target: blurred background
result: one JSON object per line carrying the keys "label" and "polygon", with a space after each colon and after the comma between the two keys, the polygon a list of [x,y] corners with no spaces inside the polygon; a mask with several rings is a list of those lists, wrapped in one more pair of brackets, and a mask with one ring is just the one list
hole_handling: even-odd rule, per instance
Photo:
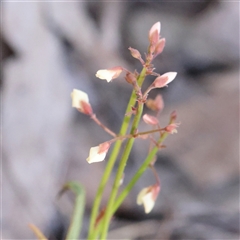
{"label": "blurred background", "polygon": [[[1,6],[1,56],[2,134],[2,220],[3,239],[33,239],[34,235],[28,227],[28,223],[34,223],[51,239],[63,239],[67,230],[74,201],[74,197],[69,193],[57,200],[57,193],[65,182],[71,180],[78,180],[86,187],[87,201],[82,238],[86,236],[88,223],[93,199],[104,168],[105,162],[89,165],[86,161],[90,148],[109,139],[108,135],[86,117],[71,107],[70,91],[75,87],[88,93],[93,108],[99,118],[114,131],[118,132],[132,87],[127,84],[122,76],[110,83],[95,78],[96,70],[120,65],[132,70],[141,70],[141,63],[131,57],[127,48],[130,46],[139,50],[143,55],[147,50],[149,29],[155,22],[160,21],[162,26],[161,36],[166,38],[166,46],[163,53],[154,61],[156,72],[162,74],[169,71],[178,71],[177,79],[166,88],[150,92],[150,98],[159,93],[163,95],[165,107],[160,117],[161,124],[166,125],[171,112],[177,109],[178,119],[181,123],[177,134],[169,136],[166,142],[167,148],[159,152],[156,164],[162,187],[154,209],[150,214],[145,215],[142,206],[136,206],[136,196],[141,189],[154,183],[154,178],[150,170],[146,172],[116,215],[111,226],[110,239],[239,239],[239,2],[204,0],[198,2],[194,1],[178,2],[154,1],[150,2],[136,1],[57,2],[53,1],[12,2],[4,1]],[[149,146],[144,140],[137,140],[127,165],[124,179],[127,182],[145,158]],[[110,184],[104,199],[103,206],[108,196]],[[146,83],[152,82],[150,77]]]}

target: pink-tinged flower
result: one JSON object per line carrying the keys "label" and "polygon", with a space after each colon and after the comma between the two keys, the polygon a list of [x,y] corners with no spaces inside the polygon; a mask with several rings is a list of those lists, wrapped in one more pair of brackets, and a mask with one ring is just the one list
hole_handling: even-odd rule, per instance
{"label": "pink-tinged flower", "polygon": [[160,190],[160,186],[157,184],[150,186],[141,190],[137,197],[137,204],[139,205],[143,205],[145,210],[145,213],[148,214],[153,208],[155,204],[155,202]]}
{"label": "pink-tinged flower", "polygon": [[160,35],[161,26],[160,22],[158,22],[154,24],[151,28],[149,32],[149,40],[151,44],[156,44],[158,42]]}
{"label": "pink-tinged flower", "polygon": [[167,86],[167,84],[168,84],[174,80],[177,74],[176,72],[169,72],[167,73],[166,73],[156,78],[153,83],[153,87],[156,88],[161,88]]}
{"label": "pink-tinged flower", "polygon": [[144,114],[143,117],[144,122],[151,125],[157,125],[159,123],[157,118],[153,116],[148,114]]}
{"label": "pink-tinged flower", "polygon": [[163,110],[164,106],[164,102],[162,97],[159,93],[154,100],[152,99],[148,99],[146,103],[147,107],[154,111],[159,111],[159,112]]}
{"label": "pink-tinged flower", "polygon": [[118,77],[121,73],[123,70],[123,68],[121,67],[113,67],[115,68],[106,69],[98,70],[96,74],[96,77],[101,78],[99,79],[106,80],[108,82],[109,82],[114,79]]}
{"label": "pink-tinged flower", "polygon": [[99,145],[100,146],[93,147],[91,148],[89,153],[89,157],[86,159],[89,164],[92,163],[96,162],[100,162],[104,160],[109,149],[110,145],[110,143],[106,142]]}
{"label": "pink-tinged flower", "polygon": [[129,49],[132,56],[137,59],[141,59],[141,55],[139,51],[136,49],[130,47],[127,49]]}
{"label": "pink-tinged flower", "polygon": [[75,89],[74,88],[71,94],[72,102],[72,107],[74,107],[78,109],[81,112],[85,114],[90,115],[92,114],[92,109],[90,103],[89,105],[89,100],[88,96],[85,92]]}
{"label": "pink-tinged flower", "polygon": [[159,40],[156,46],[154,54],[155,57],[161,53],[162,53],[163,50],[165,46],[165,39],[163,38]]}
{"label": "pink-tinged flower", "polygon": [[130,47],[127,49],[129,49],[132,56],[133,57],[137,59],[143,64],[144,64],[144,61],[141,56],[140,52],[136,49]]}
{"label": "pink-tinged flower", "polygon": [[167,82],[168,82],[168,77],[166,76],[161,76],[157,77],[154,81],[152,85],[153,87],[154,88],[160,88],[165,87]]}
{"label": "pink-tinged flower", "polygon": [[165,128],[166,131],[172,134],[175,133],[177,133],[177,129],[176,128],[181,124],[179,123],[174,123],[170,124],[167,126]]}

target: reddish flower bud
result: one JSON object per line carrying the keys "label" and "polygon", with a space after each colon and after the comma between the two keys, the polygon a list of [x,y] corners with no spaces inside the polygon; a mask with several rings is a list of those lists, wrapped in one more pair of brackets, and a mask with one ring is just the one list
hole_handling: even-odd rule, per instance
{"label": "reddish flower bud", "polygon": [[81,107],[82,110],[80,111],[87,115],[92,115],[93,113],[91,105],[89,103],[82,101],[80,102],[82,109]]}
{"label": "reddish flower bud", "polygon": [[137,82],[137,80],[134,74],[130,73],[132,72],[127,72],[125,78],[125,79],[128,83],[133,84]]}
{"label": "reddish flower bud", "polygon": [[164,39],[160,39],[157,44],[155,49],[155,53],[154,51],[155,56],[160,55],[158,54],[162,53],[163,50],[165,45],[165,39],[163,38]]}
{"label": "reddish flower bud", "polygon": [[132,56],[137,59],[141,59],[141,55],[139,51],[136,49],[130,47],[127,49],[129,49]]}
{"label": "reddish flower bud", "polygon": [[105,142],[99,145],[99,149],[98,153],[101,154],[107,152],[110,147],[110,143],[109,142]]}

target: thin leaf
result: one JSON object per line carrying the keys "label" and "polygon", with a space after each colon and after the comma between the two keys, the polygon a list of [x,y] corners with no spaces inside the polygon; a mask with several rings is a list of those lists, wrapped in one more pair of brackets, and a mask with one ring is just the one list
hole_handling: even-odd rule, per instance
{"label": "thin leaf", "polygon": [[85,191],[83,187],[77,182],[72,181],[65,184],[59,194],[61,196],[65,191],[70,190],[76,195],[75,204],[71,221],[69,228],[67,233],[66,240],[69,240],[78,239],[81,230],[83,214],[84,214],[85,202]]}

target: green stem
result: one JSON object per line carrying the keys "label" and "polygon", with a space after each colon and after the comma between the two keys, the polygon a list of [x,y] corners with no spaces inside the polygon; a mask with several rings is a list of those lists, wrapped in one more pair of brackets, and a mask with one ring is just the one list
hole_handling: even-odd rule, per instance
{"label": "green stem", "polygon": [[[117,210],[125,199],[136,183],[146,170],[152,161],[154,157],[157,153],[159,149],[155,146],[150,152],[144,161],[130,181],[127,185],[122,191],[114,203],[112,212],[111,213],[112,216]],[[166,133],[163,133],[157,143],[159,144],[157,145],[161,145],[168,135],[170,133],[164,132]],[[103,225],[103,221],[101,221],[98,225],[96,230],[97,234],[101,228],[102,230]]]}
{"label": "green stem", "polygon": [[[120,185],[120,181],[124,172],[125,167],[134,142],[136,138],[130,138],[127,143],[125,148],[120,162],[119,165],[115,179],[112,190],[107,207],[105,213],[103,221],[103,226],[102,230],[101,239],[106,239],[110,221],[112,216],[112,211],[115,199]],[[145,105],[141,102],[140,102],[137,109],[137,113],[134,118],[131,131],[132,132],[129,133],[134,134],[137,129],[140,120],[142,115],[143,109],[143,105]]]}
{"label": "green stem", "polygon": [[[88,239],[95,239],[97,233],[94,233],[95,224],[99,209],[104,189],[108,180],[116,160],[120,150],[122,142],[122,140],[118,140],[115,144],[107,164],[100,183],[97,191],[95,199],[93,205],[92,213],[91,213],[89,230]],[[125,114],[119,134],[121,136],[126,134],[131,117],[132,116],[126,115]],[[130,98],[128,105],[126,109],[126,113],[130,113],[132,106],[134,106],[136,101],[136,96],[135,91],[133,91]],[[141,86],[145,77],[146,72],[146,68],[143,68],[138,78],[139,85]]]}
{"label": "green stem", "polygon": [[[138,170],[132,178],[131,180],[118,197],[114,204],[113,211],[114,212],[112,213],[113,215],[125,199],[136,183],[148,167],[149,165],[152,161],[154,157],[157,153],[159,149],[159,148],[155,146],[150,152],[145,160]],[[158,141],[158,145],[161,145],[168,135],[170,133],[164,132]]]}

